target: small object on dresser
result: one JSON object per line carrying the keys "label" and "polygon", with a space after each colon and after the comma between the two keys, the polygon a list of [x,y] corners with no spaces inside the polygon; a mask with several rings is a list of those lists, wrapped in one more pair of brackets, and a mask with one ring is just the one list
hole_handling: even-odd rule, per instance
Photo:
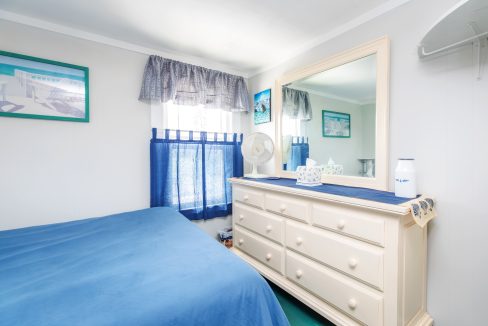
{"label": "small object on dresser", "polygon": [[361,168],[359,172],[359,175],[363,177],[374,177],[375,173],[374,171],[375,167],[375,159],[368,158],[364,158],[362,159],[358,159],[358,160],[360,164]]}
{"label": "small object on dresser", "polygon": [[339,164],[336,164],[332,158],[329,158],[327,165],[323,166],[323,173],[329,175],[342,175],[343,173],[343,165]]}
{"label": "small object on dresser", "polygon": [[307,158],[306,162],[306,166],[299,166],[297,169],[297,185],[310,186],[316,186],[321,185],[321,181],[322,167],[320,166],[316,166],[316,161]]}
{"label": "small object on dresser", "polygon": [[231,248],[233,244],[233,236],[232,227],[228,227],[224,229],[219,231],[218,234],[219,239],[221,243],[225,245],[227,248]]}
{"label": "small object on dresser", "polygon": [[414,159],[410,158],[399,158],[395,172],[395,196],[399,197],[410,198],[417,198],[416,183],[416,172],[414,164]]}
{"label": "small object on dresser", "polygon": [[418,198],[411,200],[407,203],[411,210],[411,214],[413,217],[416,224],[423,228],[431,220],[437,216],[436,205],[434,199],[423,195]]}

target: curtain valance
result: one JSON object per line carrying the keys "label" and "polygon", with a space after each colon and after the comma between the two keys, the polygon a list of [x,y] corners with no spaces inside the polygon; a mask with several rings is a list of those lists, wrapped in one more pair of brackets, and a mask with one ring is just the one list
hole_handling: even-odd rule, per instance
{"label": "curtain valance", "polygon": [[152,103],[165,103],[172,100],[174,104],[194,106],[197,105],[202,105],[206,108],[215,108],[227,111],[249,111],[249,97],[246,83],[243,77],[229,74],[222,72],[169,59],[163,58],[159,56],[151,55],[146,63],[139,99],[141,101]]}
{"label": "curtain valance", "polygon": [[312,108],[310,102],[309,93],[305,91],[302,91],[286,87],[282,87],[282,100],[283,114],[287,116],[292,119],[306,120],[310,120],[312,117]]}

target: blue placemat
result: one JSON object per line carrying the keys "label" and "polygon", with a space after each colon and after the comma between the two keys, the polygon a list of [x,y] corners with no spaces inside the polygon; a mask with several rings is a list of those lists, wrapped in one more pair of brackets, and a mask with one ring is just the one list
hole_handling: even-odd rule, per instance
{"label": "blue placemat", "polygon": [[242,179],[263,183],[300,189],[325,193],[342,196],[374,201],[388,204],[399,205],[411,200],[410,198],[396,197],[393,192],[382,191],[366,188],[354,187],[331,184],[323,184],[319,186],[311,187],[299,185],[296,184],[296,179],[281,178],[277,179],[255,179],[243,177]]}

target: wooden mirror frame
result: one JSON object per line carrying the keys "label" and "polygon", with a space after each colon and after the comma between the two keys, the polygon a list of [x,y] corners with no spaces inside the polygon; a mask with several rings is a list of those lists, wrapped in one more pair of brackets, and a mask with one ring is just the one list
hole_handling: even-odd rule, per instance
{"label": "wooden mirror frame", "polygon": [[335,175],[322,175],[321,182],[335,184],[350,186],[363,187],[384,190],[388,190],[389,150],[389,81],[390,53],[389,55],[390,43],[387,36],[381,38],[322,60],[312,65],[287,73],[275,82],[275,89],[274,94],[276,130],[275,141],[275,163],[276,175],[280,177],[291,178],[296,178],[296,172],[283,171],[282,156],[282,86],[290,83],[373,54],[377,55],[376,96],[376,120],[375,143],[375,177],[373,178],[355,176]]}

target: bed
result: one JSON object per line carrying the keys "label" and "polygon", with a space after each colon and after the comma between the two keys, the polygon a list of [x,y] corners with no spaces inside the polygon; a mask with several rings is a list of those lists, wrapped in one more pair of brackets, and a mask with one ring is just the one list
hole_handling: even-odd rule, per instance
{"label": "bed", "polygon": [[71,222],[4,231],[0,232],[0,325],[225,325],[289,325],[281,307],[266,281],[252,268],[177,212],[169,208],[153,208],[143,210]]}

